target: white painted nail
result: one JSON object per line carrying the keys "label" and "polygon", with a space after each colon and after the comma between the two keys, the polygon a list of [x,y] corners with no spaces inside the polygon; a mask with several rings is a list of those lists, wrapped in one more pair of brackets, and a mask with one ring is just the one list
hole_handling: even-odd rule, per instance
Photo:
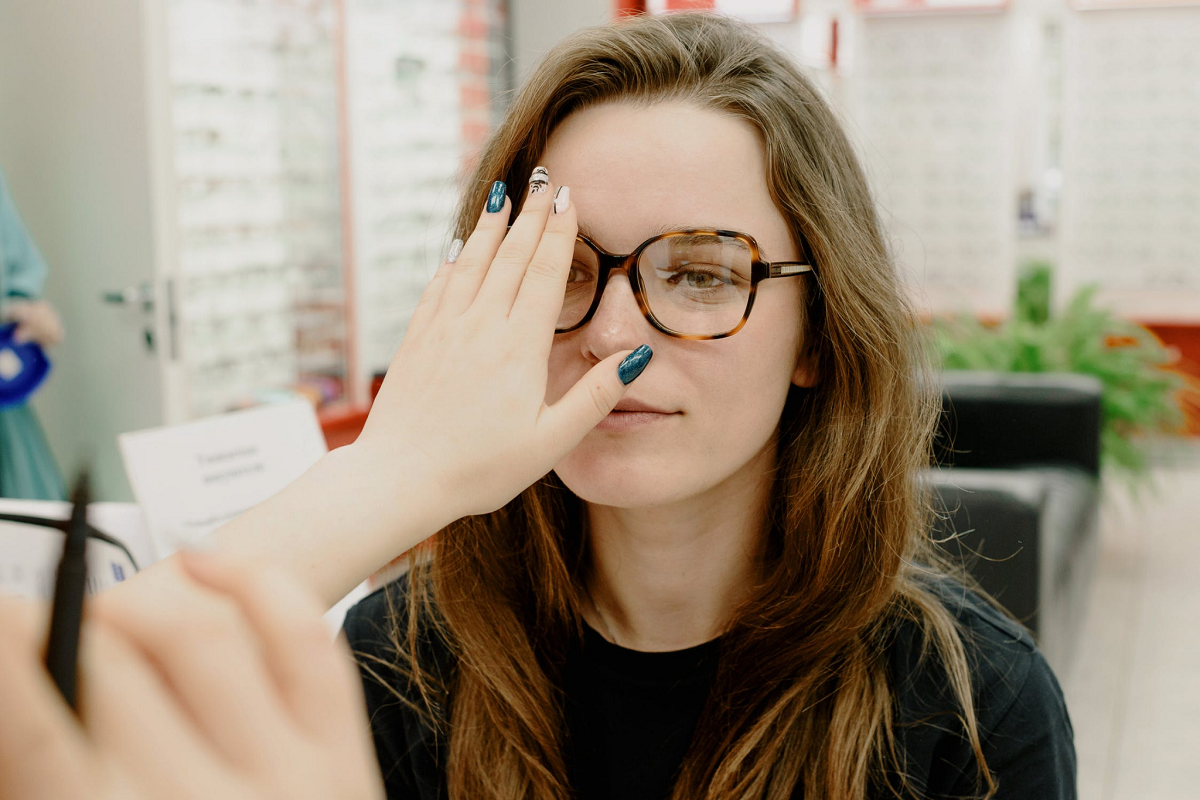
{"label": "white painted nail", "polygon": [[456,238],[452,243],[446,256],[446,263],[454,263],[462,252],[464,245],[463,240]]}
{"label": "white painted nail", "polygon": [[565,212],[570,207],[569,192],[569,187],[564,185],[556,190],[554,197],[553,209],[556,214]]}

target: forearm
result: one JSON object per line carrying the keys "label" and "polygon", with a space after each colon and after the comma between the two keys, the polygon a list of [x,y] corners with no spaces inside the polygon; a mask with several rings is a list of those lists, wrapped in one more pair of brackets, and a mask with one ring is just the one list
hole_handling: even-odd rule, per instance
{"label": "forearm", "polygon": [[[386,473],[352,445],[331,451],[283,490],[223,525],[211,535],[217,549],[249,564],[272,564],[285,569],[330,607],[364,579],[402,552],[432,535],[457,517],[430,483],[415,469],[397,469],[395,462],[387,464]],[[179,568],[171,556],[129,583],[134,584],[167,578]]]}

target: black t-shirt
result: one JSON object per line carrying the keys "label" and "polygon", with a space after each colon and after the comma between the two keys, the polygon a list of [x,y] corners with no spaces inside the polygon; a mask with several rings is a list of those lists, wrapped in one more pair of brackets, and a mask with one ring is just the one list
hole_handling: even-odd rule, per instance
{"label": "black t-shirt", "polygon": [[[578,799],[660,800],[667,796],[676,770],[685,755],[715,670],[719,639],[674,652],[640,652],[616,646],[585,625],[585,641],[569,657],[564,672],[569,776]],[[1026,631],[956,583],[942,581],[939,593],[966,630],[977,718],[986,761],[998,783],[997,800],[1066,800],[1076,798],[1076,764],[1071,725],[1058,682]],[[975,755],[953,720],[955,707],[943,675],[931,658],[918,667],[919,641],[915,626],[899,625],[889,653],[892,685],[896,694],[896,730],[905,760],[908,782],[925,798],[971,797],[976,793]],[[447,797],[444,766],[448,745],[364,668],[363,683],[377,753],[389,800],[440,800]],[[374,592],[351,609],[343,626],[353,650],[387,660],[387,590],[403,615],[403,576],[395,585]],[[375,665],[372,670],[405,696],[413,696],[393,672]],[[449,653],[426,638],[427,655],[449,670]]]}

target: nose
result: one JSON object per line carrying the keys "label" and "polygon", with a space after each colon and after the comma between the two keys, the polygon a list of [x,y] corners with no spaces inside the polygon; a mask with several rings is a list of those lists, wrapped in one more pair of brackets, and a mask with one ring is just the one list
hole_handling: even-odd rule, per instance
{"label": "nose", "polygon": [[656,332],[642,314],[625,270],[614,269],[609,276],[598,306],[593,316],[581,329],[583,336],[582,346],[600,360],[612,353],[625,349],[634,349],[644,343]]}

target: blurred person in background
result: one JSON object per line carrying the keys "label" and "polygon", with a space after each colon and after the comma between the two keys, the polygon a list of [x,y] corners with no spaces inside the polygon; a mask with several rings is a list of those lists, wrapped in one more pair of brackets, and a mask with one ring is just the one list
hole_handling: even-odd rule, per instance
{"label": "blurred person in background", "polygon": [[[16,344],[33,342],[45,349],[62,341],[64,333],[59,315],[51,304],[42,299],[48,268],[39,250],[27,231],[10,192],[4,174],[0,169],[0,318],[0,324],[17,324],[11,340]],[[0,496],[13,498],[61,500],[65,497],[61,476],[34,410],[25,402],[0,407]]]}

